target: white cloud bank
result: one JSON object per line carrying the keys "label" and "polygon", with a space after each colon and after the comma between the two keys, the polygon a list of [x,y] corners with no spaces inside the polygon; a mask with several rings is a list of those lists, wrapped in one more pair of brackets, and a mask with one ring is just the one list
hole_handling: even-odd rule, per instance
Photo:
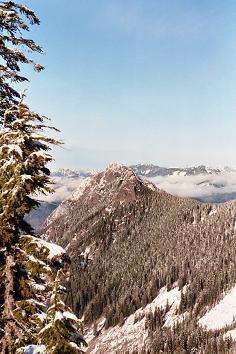
{"label": "white cloud bank", "polygon": [[[159,176],[151,178],[144,178],[157,185],[157,187],[173,195],[198,199],[205,202],[223,202],[229,200],[236,199],[236,172],[225,172],[218,175],[207,175],[201,174],[194,176],[173,175],[169,176]],[[78,188],[84,180],[84,177],[69,178],[67,177],[53,177],[55,193],[38,197],[39,201],[44,201],[50,203],[59,203],[67,198]]]}
{"label": "white cloud bank", "polygon": [[212,197],[213,200],[218,201],[224,201],[230,199],[234,199],[233,196],[234,192],[236,197],[236,173],[223,173],[219,175],[205,175],[201,174],[194,176],[183,176],[179,175],[163,176],[148,178],[150,181],[157,185],[157,187],[166,191],[171,194],[176,195],[182,197],[187,197],[199,199],[203,199],[203,200],[207,197]]}
{"label": "white cloud bank", "polygon": [[47,196],[42,196],[40,195],[37,199],[40,201],[44,201],[48,203],[59,203],[68,198],[81,184],[84,180],[86,178],[80,177],[75,178],[59,177],[53,177],[52,181],[53,180],[54,184],[52,184],[52,187],[55,191],[55,193],[46,195]]}

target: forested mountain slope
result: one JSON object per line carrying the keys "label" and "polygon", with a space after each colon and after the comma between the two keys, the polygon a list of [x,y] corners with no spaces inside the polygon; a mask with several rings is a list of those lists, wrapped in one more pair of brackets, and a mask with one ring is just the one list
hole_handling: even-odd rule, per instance
{"label": "forested mountain slope", "polygon": [[59,206],[46,221],[43,230],[44,238],[58,243],[66,248],[73,260],[73,277],[71,283],[71,292],[68,302],[80,316],[84,315],[85,323],[94,326],[94,334],[90,333],[90,346],[88,352],[95,353],[131,353],[134,348],[143,353],[193,353],[228,353],[232,344],[225,333],[236,326],[233,320],[227,323],[228,327],[214,329],[210,331],[205,330],[199,321],[223,296],[223,292],[233,287],[236,282],[236,237],[235,232],[236,210],[236,201],[218,205],[202,204],[191,200],[173,196],[138,178],[130,168],[112,164],[109,168],[93,177],[77,192]]}

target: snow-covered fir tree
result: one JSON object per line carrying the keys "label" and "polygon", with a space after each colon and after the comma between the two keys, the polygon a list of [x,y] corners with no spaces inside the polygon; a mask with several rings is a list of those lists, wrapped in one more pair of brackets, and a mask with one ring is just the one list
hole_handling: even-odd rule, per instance
{"label": "snow-covered fir tree", "polygon": [[[4,121],[0,135],[0,189],[1,193],[0,200],[0,237],[1,281],[1,331],[2,335],[0,347],[2,353],[12,353],[21,348],[27,348],[27,344],[39,345],[44,353],[81,353],[81,345],[84,341],[79,331],[79,321],[65,305],[61,299],[59,304],[55,302],[48,311],[50,293],[54,293],[54,300],[58,297],[58,276],[53,291],[53,283],[57,271],[64,266],[67,259],[62,249],[55,245],[51,245],[31,235],[32,231],[30,225],[24,221],[24,216],[39,204],[32,195],[39,193],[47,193],[52,192],[49,182],[49,171],[45,165],[53,159],[49,153],[49,144],[60,144],[60,142],[43,134],[45,128],[55,129],[44,124],[45,118],[30,110],[22,98],[18,104],[14,104],[4,112]],[[44,326],[48,327],[50,319],[55,326],[53,329],[56,334],[39,336]],[[57,318],[52,317],[53,306],[60,306],[61,316],[69,316],[59,323]]]}
{"label": "snow-covered fir tree", "polygon": [[45,118],[30,110],[23,101],[23,96],[19,103],[13,105],[5,111],[3,124],[0,134],[0,179],[1,195],[0,208],[1,222],[0,226],[1,238],[0,245],[3,246],[7,245],[9,240],[18,236],[19,230],[27,232],[31,230],[30,226],[24,220],[24,216],[40,204],[31,196],[32,193],[47,193],[52,192],[49,182],[49,176],[50,171],[46,168],[46,164],[53,159],[48,152],[50,143],[55,145],[60,144],[59,141],[41,134],[42,130],[46,127],[44,123]]}
{"label": "snow-covered fir tree", "polygon": [[[50,144],[59,145],[59,141],[44,135],[44,129],[56,129],[45,124],[46,118],[32,111],[26,104],[13,84],[27,80],[21,73],[21,63],[32,64],[38,72],[43,67],[27,57],[29,52],[42,52],[41,48],[30,39],[23,38],[22,32],[29,30],[29,25],[39,24],[39,20],[33,11],[24,6],[14,2],[0,2],[0,56],[1,60],[0,69],[0,352],[5,354],[18,353],[53,353],[81,353],[84,341],[80,331],[81,325],[79,321],[64,303],[61,296],[60,303],[65,321],[60,321],[60,331],[66,335],[59,340],[57,336],[50,338],[46,335],[41,336],[44,327],[50,323],[52,303],[56,286],[58,291],[63,288],[59,284],[58,270],[69,266],[69,259],[62,248],[35,237],[32,228],[24,219],[25,215],[38,206],[37,194],[53,192],[49,177],[50,172],[46,166],[52,159],[49,152]],[[58,325],[54,318],[55,332]]]}
{"label": "snow-covered fir tree", "polygon": [[65,288],[61,286],[60,275],[62,270],[59,270],[55,279],[54,284],[52,295],[50,301],[50,307],[48,308],[45,323],[46,321],[46,325],[39,333],[39,343],[47,343],[47,351],[53,354],[68,353],[75,354],[81,351],[81,343],[87,345],[80,333],[81,329],[81,321],[75,315],[68,306],[67,307],[61,298],[61,294],[65,293]]}

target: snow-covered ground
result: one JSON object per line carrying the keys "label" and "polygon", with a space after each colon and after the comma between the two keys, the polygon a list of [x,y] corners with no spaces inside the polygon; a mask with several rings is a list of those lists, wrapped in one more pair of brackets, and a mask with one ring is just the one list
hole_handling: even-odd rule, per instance
{"label": "snow-covered ground", "polygon": [[[156,307],[165,308],[168,301],[170,308],[165,318],[165,326],[172,327],[177,321],[181,321],[187,314],[178,315],[177,311],[179,307],[181,298],[181,291],[176,287],[168,292],[164,286],[160,291],[157,297],[149,304],[146,307],[138,309],[135,313],[125,319],[123,326],[118,325],[107,330],[103,329],[105,318],[101,318],[97,325],[98,329],[100,333],[98,337],[94,337],[92,329],[86,333],[86,339],[89,345],[87,353],[90,354],[103,353],[105,354],[118,352],[127,348],[127,347],[138,350],[143,347],[148,337],[148,332],[145,328],[146,315],[151,311],[154,312]],[[209,311],[197,322],[202,326],[209,330],[214,330],[223,328],[227,325],[231,325],[236,317],[236,286],[226,293],[225,292],[223,299]],[[232,329],[227,331],[224,335],[225,338],[231,336],[233,340],[236,340],[236,329]]]}
{"label": "snow-covered ground", "polygon": [[[236,318],[236,285],[235,287],[231,289],[228,293],[226,293],[221,301],[217,304],[199,320],[199,324],[202,326],[207,328],[207,330],[212,330],[219,329],[231,324]],[[236,332],[235,334],[235,339],[236,337]]]}

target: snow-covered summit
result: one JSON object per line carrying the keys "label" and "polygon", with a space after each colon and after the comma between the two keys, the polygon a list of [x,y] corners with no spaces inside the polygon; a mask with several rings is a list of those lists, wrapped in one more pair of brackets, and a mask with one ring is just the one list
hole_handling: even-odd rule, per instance
{"label": "snow-covered summit", "polygon": [[106,200],[106,207],[113,205],[117,202],[121,204],[129,201],[135,199],[135,193],[140,191],[141,186],[145,186],[155,191],[156,187],[151,182],[145,181],[136,176],[132,169],[124,165],[113,163],[108,166],[103,172],[100,172],[90,178],[82,179],[78,187],[74,189],[73,193],[67,197],[59,207],[52,215],[53,219],[56,214],[57,218],[61,214],[59,211],[65,208],[66,204],[77,201],[80,199],[82,203],[87,202],[94,203],[99,200]]}
{"label": "snow-covered summit", "polygon": [[213,175],[211,174],[217,175],[226,172],[235,172],[235,169],[227,167],[220,168],[218,167],[211,167],[203,165],[196,166],[190,167],[162,167],[157,165],[149,164],[139,164],[135,165],[130,166],[135,172],[137,175],[142,176],[148,177],[165,176],[186,176],[207,175]]}

